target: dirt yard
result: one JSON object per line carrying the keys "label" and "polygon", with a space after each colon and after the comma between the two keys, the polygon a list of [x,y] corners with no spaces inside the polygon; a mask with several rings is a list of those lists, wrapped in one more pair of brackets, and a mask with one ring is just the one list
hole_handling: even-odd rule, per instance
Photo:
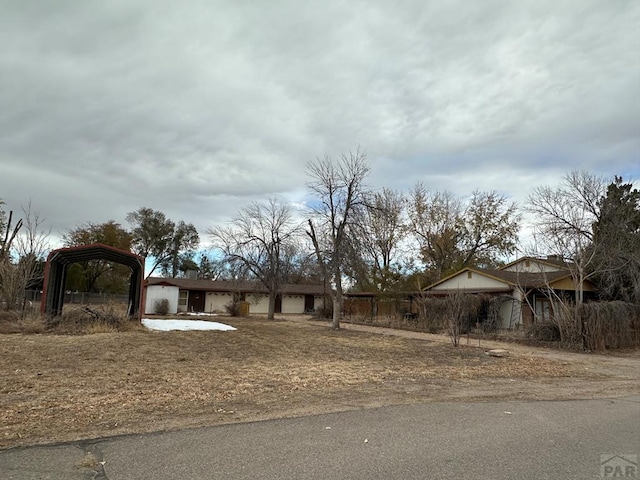
{"label": "dirt yard", "polygon": [[[239,329],[232,332],[149,332],[141,331],[70,336],[3,334],[0,338],[0,448],[122,434],[339,411],[384,405],[436,401],[594,398],[640,393],[640,351],[619,355],[587,355],[484,342],[453,348],[446,337],[349,325],[339,331],[329,330],[328,324],[309,321],[306,317],[273,321],[257,318],[216,318]],[[485,355],[487,349],[497,347],[509,349],[511,355],[501,358]]]}

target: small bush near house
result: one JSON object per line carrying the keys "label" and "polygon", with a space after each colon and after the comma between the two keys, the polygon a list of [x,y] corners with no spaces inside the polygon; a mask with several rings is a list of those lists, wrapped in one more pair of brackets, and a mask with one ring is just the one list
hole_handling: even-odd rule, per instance
{"label": "small bush near house", "polygon": [[437,333],[446,329],[448,325],[448,309],[444,298],[425,297],[417,298],[417,301],[419,312],[417,324],[420,328],[418,329],[432,333]]}
{"label": "small bush near house", "polygon": [[551,322],[544,322],[531,326],[527,331],[527,338],[543,341],[556,341],[565,346],[594,351],[601,351],[610,349],[631,348],[640,347],[640,305],[621,302],[590,302],[582,304],[576,310],[576,306],[568,302],[557,302],[554,307],[554,312]]}
{"label": "small bush near house", "polygon": [[579,311],[584,330],[584,349],[599,351],[610,349],[631,348],[640,347],[640,305],[615,301],[613,302],[593,302],[582,304]]}
{"label": "small bush near house", "polygon": [[526,338],[537,341],[544,342],[560,341],[561,339],[560,331],[557,325],[551,322],[545,321],[547,322],[539,322],[528,327],[525,333]]}
{"label": "small bush near house", "polygon": [[325,306],[323,307],[319,307],[315,309],[315,316],[324,319],[329,319],[333,317],[333,310],[332,306]]}
{"label": "small bush near house", "polygon": [[242,303],[244,302],[238,301],[231,301],[225,305],[225,309],[228,314],[233,317],[238,317],[242,315]]}
{"label": "small bush near house", "polygon": [[168,315],[169,311],[169,300],[165,298],[161,299],[159,299],[155,301],[154,308],[154,312],[158,315]]}
{"label": "small bush near house", "polygon": [[480,295],[481,304],[480,305],[478,322],[483,333],[497,333],[500,329],[502,325],[502,319],[500,316],[501,305],[506,301],[510,301],[511,299],[505,296],[500,296]]}

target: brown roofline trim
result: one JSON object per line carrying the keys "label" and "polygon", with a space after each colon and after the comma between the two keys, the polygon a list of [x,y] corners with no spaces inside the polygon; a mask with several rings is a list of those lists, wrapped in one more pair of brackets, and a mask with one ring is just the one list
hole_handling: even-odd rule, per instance
{"label": "brown roofline trim", "polygon": [[509,281],[492,275],[483,270],[470,267],[466,267],[434,283],[426,287],[425,287],[424,291],[430,290],[434,287],[451,279],[465,272],[471,272],[476,273],[483,276],[512,286],[517,286]]}

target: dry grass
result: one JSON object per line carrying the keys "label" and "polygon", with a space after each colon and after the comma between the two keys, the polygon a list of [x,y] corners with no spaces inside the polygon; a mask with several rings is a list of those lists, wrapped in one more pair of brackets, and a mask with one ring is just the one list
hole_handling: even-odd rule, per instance
{"label": "dry grass", "polygon": [[21,315],[21,312],[7,311],[0,311],[0,334],[13,334],[17,333],[32,334],[37,334],[44,333],[46,329],[45,323],[42,317],[36,314],[27,314]]}
{"label": "dry grass", "polygon": [[65,308],[61,317],[46,318],[38,313],[31,313],[23,314],[14,311],[0,312],[0,334],[40,334],[81,335],[101,333],[110,333],[132,331],[146,331],[137,320],[129,318],[126,313],[126,307],[118,304],[106,304],[94,306],[69,306]]}
{"label": "dry grass", "polygon": [[[582,375],[573,366],[531,356],[489,357],[480,349],[467,347],[453,348],[449,344],[351,331],[332,331],[326,327],[299,322],[227,318],[223,320],[239,329],[232,332],[149,332],[137,331],[76,336],[48,335],[0,335],[0,448],[51,441],[70,440],[130,432],[137,432],[356,408],[361,406],[454,398],[481,398],[499,395],[517,399],[526,382],[534,382],[537,390],[545,383]],[[522,380],[515,389],[516,378]]]}

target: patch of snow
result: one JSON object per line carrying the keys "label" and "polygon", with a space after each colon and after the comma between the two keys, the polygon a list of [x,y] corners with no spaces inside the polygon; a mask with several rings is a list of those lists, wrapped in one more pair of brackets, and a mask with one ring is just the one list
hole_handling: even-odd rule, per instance
{"label": "patch of snow", "polygon": [[216,316],[219,314],[214,313],[196,312],[186,312],[185,314],[189,316]]}
{"label": "patch of snow", "polygon": [[165,320],[142,318],[142,324],[147,328],[153,330],[167,331],[178,330],[186,331],[187,330],[214,330],[227,331],[236,330],[236,328],[222,323],[197,320],[187,320],[169,319]]}

